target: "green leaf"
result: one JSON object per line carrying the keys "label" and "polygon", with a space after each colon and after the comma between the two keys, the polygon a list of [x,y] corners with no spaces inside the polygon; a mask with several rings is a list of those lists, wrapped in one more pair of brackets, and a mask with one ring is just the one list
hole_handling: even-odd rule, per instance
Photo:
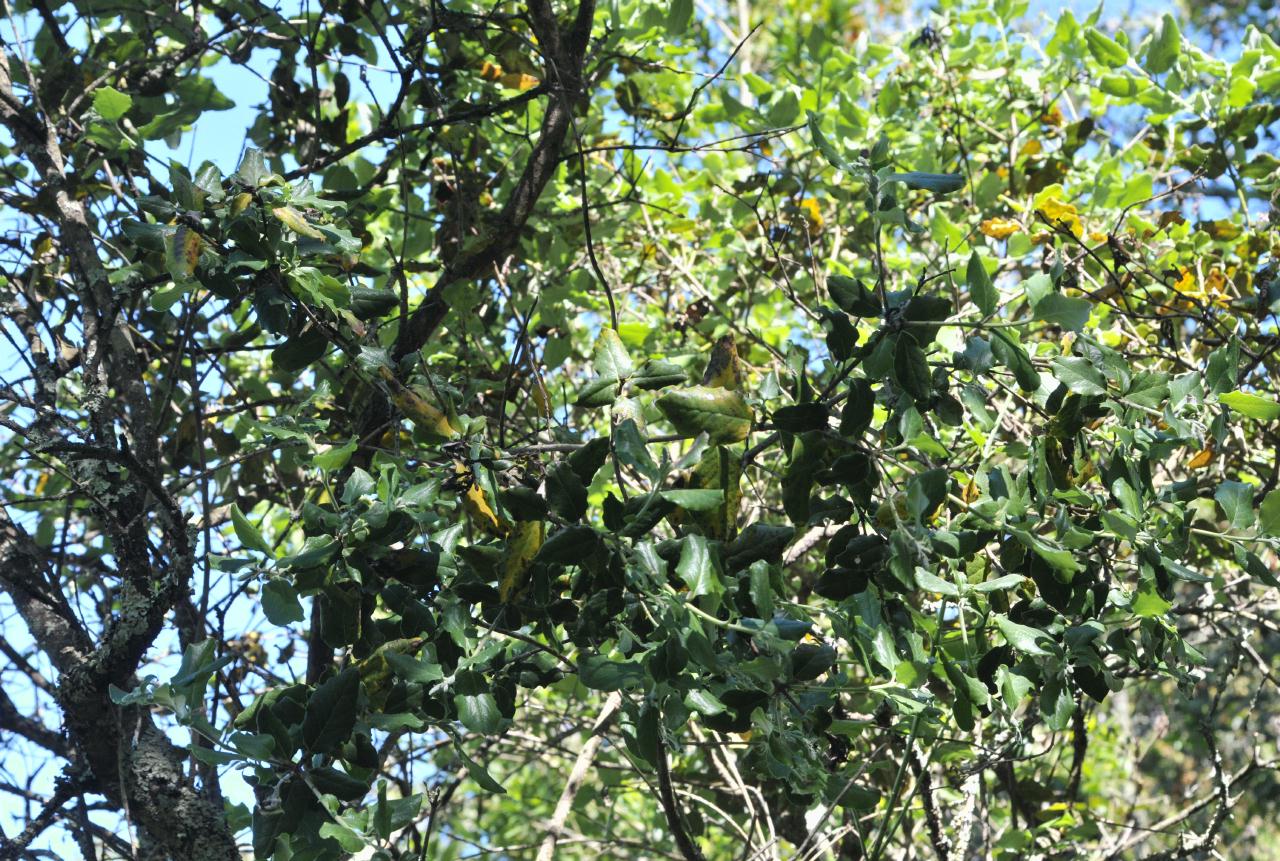
{"label": "green leaf", "polygon": [[325,821],[320,826],[318,831],[319,837],[332,839],[338,843],[342,850],[348,853],[356,853],[366,847],[366,841],[364,837],[352,829],[336,821]]}
{"label": "green leaf", "polygon": [[1161,74],[1169,70],[1177,60],[1182,48],[1182,37],[1176,20],[1173,15],[1166,13],[1162,16],[1160,28],[1151,40],[1146,53],[1145,68],[1152,74]]}
{"label": "green leaf", "polygon": [[535,561],[542,563],[580,565],[589,560],[600,544],[600,536],[594,528],[585,524],[571,524],[560,529],[550,535],[544,542],[535,557]]}
{"label": "green leaf", "polygon": [[610,450],[610,445],[608,437],[596,437],[586,442],[582,447],[567,456],[566,461],[572,468],[584,485],[589,486],[608,458]]}
{"label": "green leaf", "polygon": [[309,536],[304,542],[298,553],[279,559],[279,568],[299,571],[318,567],[328,562],[341,549],[338,543],[331,535]]}
{"label": "green leaf", "polygon": [[1104,396],[1107,392],[1105,379],[1089,360],[1081,357],[1061,357],[1051,361],[1055,377],[1071,391],[1084,396]]}
{"label": "green leaf", "polygon": [[996,579],[977,584],[971,587],[972,591],[983,594],[1015,588],[1019,586],[1024,582],[1025,578],[1019,575],[1013,574],[1002,576]]}
{"label": "green leaf", "polygon": [[1152,85],[1148,81],[1129,73],[1111,73],[1100,75],[1097,84],[1098,88],[1109,95],[1124,99],[1133,99]]}
{"label": "green leaf", "polygon": [[633,373],[634,367],[624,344],[616,331],[611,328],[602,328],[596,340],[593,353],[593,368],[598,377],[608,379],[623,381]]}
{"label": "green leaf", "polygon": [[750,431],[752,416],[751,410],[740,393],[721,388],[696,386],[669,392],[658,399],[657,405],[678,432],[693,436],[705,432],[709,435],[711,442],[721,444],[739,442],[746,439]]}
{"label": "green leaf", "polygon": [[807,111],[808,127],[815,146],[832,167],[842,170],[848,170],[847,164],[821,130],[820,125],[820,117],[813,111]]}
{"label": "green leaf", "polygon": [[383,316],[399,306],[399,296],[391,290],[363,287],[353,287],[350,289],[351,297],[350,310],[358,319],[367,320]]}
{"label": "green leaf", "polygon": [[993,330],[990,346],[995,359],[1012,371],[1020,388],[1029,392],[1037,391],[1041,384],[1040,378],[1023,347],[1002,330]]}
{"label": "green leaf", "polygon": [[1031,549],[1055,569],[1065,575],[1072,575],[1081,570],[1081,565],[1070,551],[1062,548],[1025,529],[1010,529],[1023,545]]}
{"label": "green leaf", "polygon": [[879,317],[883,312],[880,302],[873,291],[869,290],[860,280],[840,275],[832,275],[827,278],[828,291],[832,299],[840,309],[855,317]]}
{"label": "green leaf", "polygon": [[571,465],[565,461],[554,465],[546,474],[546,497],[551,510],[564,519],[570,522],[580,520],[586,513],[588,505],[588,496],[587,489]]}
{"label": "green leaf", "polygon": [[1000,613],[993,617],[998,628],[1009,644],[1016,650],[1032,656],[1053,657],[1058,651],[1056,645],[1045,632],[1013,622]]}
{"label": "green leaf", "polygon": [[646,439],[632,418],[626,418],[617,424],[613,433],[613,448],[621,463],[634,468],[647,477],[654,478],[659,474],[659,468],[649,453]]}
{"label": "green leaf", "polygon": [[691,534],[681,539],[682,549],[676,568],[677,575],[688,588],[690,597],[698,597],[704,595],[718,595],[723,591],[710,550],[709,542],[703,535]]}
{"label": "green leaf", "polygon": [[829,411],[825,404],[817,402],[782,407],[775,411],[771,419],[776,429],[794,433],[825,429],[828,424]]}
{"label": "green leaf", "polygon": [[921,590],[938,594],[948,597],[958,597],[960,592],[956,584],[952,583],[937,576],[925,568],[917,568],[914,575],[917,584]]}
{"label": "green leaf", "polygon": [[352,664],[320,685],[308,698],[302,729],[304,743],[308,750],[320,753],[331,751],[349,738],[355,725],[360,678],[358,669]]}
{"label": "green leaf", "polygon": [[581,659],[578,664],[578,675],[583,685],[594,690],[605,691],[614,691],[637,686],[643,682],[645,677],[642,665],[637,662],[616,662],[597,655],[590,655]]}
{"label": "green leaf", "polygon": [[1231,528],[1244,529],[1252,525],[1255,517],[1252,505],[1254,490],[1252,485],[1234,481],[1223,481],[1215,491],[1214,498],[1222,509]]}
{"label": "green leaf", "polygon": [[984,316],[989,316],[994,313],[998,305],[998,293],[977,251],[971,252],[966,269],[966,282],[969,288],[971,298]]}
{"label": "green leaf", "polygon": [[612,405],[617,399],[621,390],[621,385],[619,380],[615,378],[595,377],[583,385],[575,402],[576,407],[600,407]]}
{"label": "green leaf", "polygon": [[726,709],[725,705],[712,692],[702,689],[696,689],[689,692],[684,698],[684,705],[693,711],[706,716],[712,716],[723,713]]}
{"label": "green leaf", "polygon": [[1057,292],[1050,292],[1035,304],[1034,312],[1039,319],[1060,326],[1064,329],[1077,332],[1082,331],[1092,312],[1092,303],[1082,297],[1070,297]]}
{"label": "green leaf", "polygon": [[118,120],[125,116],[131,108],[133,103],[131,96],[109,86],[103,86],[94,92],[93,101],[94,108],[103,119],[110,121]]}
{"label": "green leaf", "polygon": [[688,27],[693,17],[694,9],[694,0],[673,0],[667,10],[666,27],[668,34],[673,37],[682,35]]}
{"label": "green leaf", "polygon": [[792,677],[798,681],[813,681],[834,667],[837,657],[836,651],[832,646],[824,644],[800,643],[793,650],[790,657],[790,668]]}
{"label": "green leaf", "polygon": [[632,378],[635,386],[645,390],[652,390],[682,384],[687,381],[687,375],[680,366],[670,361],[651,359],[641,365]]}
{"label": "green leaf", "polygon": [[1272,490],[1266,496],[1260,505],[1258,521],[1260,528],[1265,534],[1273,536],[1280,536],[1280,490]]}
{"label": "green leaf", "polygon": [[1128,51],[1117,42],[1091,26],[1085,32],[1086,43],[1090,52],[1099,63],[1113,68],[1125,65],[1129,59]]}
{"label": "green leaf", "polygon": [[459,694],[454,696],[454,702],[458,712],[460,722],[471,731],[484,735],[495,735],[503,726],[503,718],[492,693],[486,691],[476,694]]}
{"label": "green leaf", "polygon": [[1168,376],[1162,373],[1144,371],[1134,376],[1124,394],[1125,401],[1154,409],[1160,406],[1170,395]]}
{"label": "green leaf", "polygon": [[272,176],[266,165],[262,150],[251,147],[246,149],[234,178],[249,187],[255,188],[261,185]]}
{"label": "green leaf", "polygon": [[363,797],[368,791],[369,787],[366,782],[330,766],[324,766],[310,770],[308,774],[317,790],[323,793],[332,795],[344,801],[355,801]]}
{"label": "green leaf", "polygon": [[462,761],[470,777],[484,790],[497,794],[505,794],[506,790],[489,773],[486,768],[466,754],[459,745],[455,745],[455,752]]}
{"label": "green leaf", "polygon": [[357,448],[357,440],[353,439],[343,446],[332,446],[326,451],[313,455],[312,464],[320,469],[328,471],[340,470],[348,461]]}
{"label": "green leaf", "polygon": [[950,476],[946,469],[938,468],[927,470],[912,476],[907,483],[907,504],[909,513],[917,522],[933,513],[945,501],[950,481]]}
{"label": "green leaf", "polygon": [[1145,580],[1140,585],[1131,607],[1135,615],[1145,618],[1158,617],[1163,615],[1172,607],[1172,603],[1160,596],[1153,581]]}
{"label": "green leaf", "polygon": [[941,194],[953,192],[963,188],[965,183],[964,175],[952,173],[941,174],[911,171],[891,174],[885,179],[889,181],[903,182],[911,188],[928,190]]}
{"label": "green leaf", "polygon": [[1236,412],[1248,417],[1265,421],[1273,421],[1280,417],[1280,404],[1272,399],[1240,391],[1233,391],[1219,395],[1219,401]]}
{"label": "green leaf", "polygon": [[720,489],[677,489],[660,491],[659,496],[663,499],[689,511],[701,512],[714,510],[724,504],[724,491]]}
{"label": "green leaf", "polygon": [[894,380],[918,401],[926,400],[932,393],[932,382],[930,369],[923,351],[912,338],[900,337],[895,348],[893,371]]}
{"label": "green leaf", "polygon": [[261,600],[264,613],[272,624],[283,626],[293,622],[301,622],[305,616],[296,591],[292,584],[278,578],[272,578],[263,586]]}
{"label": "green leaf", "polygon": [[237,503],[232,503],[230,507],[230,514],[235,535],[240,542],[245,548],[259,551],[269,556],[273,555],[272,550],[256,527],[251,524],[243,514]]}
{"label": "green leaf", "polygon": [[394,675],[407,682],[423,684],[429,684],[442,680],[445,674],[439,665],[425,661],[411,655],[388,649],[382,653]]}
{"label": "green leaf", "polygon": [[376,483],[372,476],[364,469],[356,467],[348,478],[341,497],[342,502],[349,504],[363,496],[372,494],[376,488]]}
{"label": "green leaf", "polygon": [[1047,727],[1055,731],[1062,731],[1068,727],[1076,705],[1070,690],[1060,677],[1054,676],[1043,686],[1039,699],[1039,709]]}
{"label": "green leaf", "polygon": [[777,525],[757,522],[749,525],[725,548],[725,564],[728,571],[735,572],[757,561],[777,562],[781,560],[783,551],[795,536],[795,528],[787,525]]}

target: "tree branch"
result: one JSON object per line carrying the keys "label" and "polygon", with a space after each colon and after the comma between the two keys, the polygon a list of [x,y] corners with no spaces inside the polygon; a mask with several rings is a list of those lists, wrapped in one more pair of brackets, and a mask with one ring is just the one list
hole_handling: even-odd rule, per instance
{"label": "tree branch", "polygon": [[706,861],[699,848],[686,831],[678,804],[674,794],[667,758],[667,752],[659,731],[657,741],[657,761],[656,766],[662,807],[678,850],[687,861]]}
{"label": "tree branch", "polygon": [[552,861],[557,843],[572,808],[574,799],[592,764],[603,739],[604,731],[613,719],[621,705],[621,693],[613,692],[606,700],[587,740],[578,755],[558,801],[537,855],[537,861]]}

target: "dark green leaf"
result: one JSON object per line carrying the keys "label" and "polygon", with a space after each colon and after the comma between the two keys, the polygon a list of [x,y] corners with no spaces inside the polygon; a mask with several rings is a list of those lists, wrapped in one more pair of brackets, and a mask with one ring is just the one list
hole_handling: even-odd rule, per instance
{"label": "dark green leaf", "polygon": [[321,753],[333,750],[349,738],[355,724],[360,683],[359,670],[354,666],[349,666],[317,687],[308,699],[302,727],[303,740],[308,750]]}
{"label": "dark green leaf", "polygon": [[965,182],[963,174],[940,174],[911,171],[890,174],[887,180],[903,182],[912,188],[927,190],[942,194],[956,191],[964,187]]}
{"label": "dark green leaf", "polygon": [[879,317],[883,312],[878,297],[859,280],[839,275],[828,276],[827,284],[832,300],[845,312],[856,317]]}
{"label": "dark green leaf", "polygon": [[615,662],[598,655],[589,655],[579,661],[579,678],[586,687],[601,691],[613,691],[640,685],[645,677],[642,665],[635,662]]}
{"label": "dark green leaf", "polygon": [[932,393],[932,382],[930,369],[922,349],[910,338],[900,338],[895,349],[893,372],[894,380],[918,401],[926,400]]}
{"label": "dark green leaf", "polygon": [[645,362],[638,370],[632,378],[634,385],[640,389],[653,390],[669,386],[682,384],[687,381],[687,376],[680,366],[668,361],[651,359]]}
{"label": "dark green leaf", "polygon": [[262,590],[262,608],[269,622],[276,625],[285,625],[303,620],[305,615],[293,585],[282,579],[274,578],[267,581]]}
{"label": "dark green leaf", "polygon": [[828,421],[828,410],[824,403],[814,402],[783,407],[774,412],[772,419],[776,429],[794,433],[826,429]]}
{"label": "dark green leaf", "polygon": [[546,473],[546,491],[548,504],[555,513],[567,521],[578,521],[586,514],[588,504],[587,489],[569,463],[560,461]]}
{"label": "dark green leaf", "polygon": [[992,330],[991,350],[997,361],[1012,371],[1019,386],[1024,391],[1033,392],[1039,389],[1041,382],[1038,374],[1022,346],[1016,342],[1002,330]]}

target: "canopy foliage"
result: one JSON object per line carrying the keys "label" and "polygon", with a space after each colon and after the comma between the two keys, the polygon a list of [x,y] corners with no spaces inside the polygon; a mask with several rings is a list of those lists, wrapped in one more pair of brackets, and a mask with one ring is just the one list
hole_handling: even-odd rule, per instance
{"label": "canopy foliage", "polygon": [[1096,858],[1275,857],[1278,545],[1280,541],[1280,238],[1272,227],[1280,197],[1280,46],[1217,5],[1205,30],[1162,10],[1122,27],[1100,15],[1029,19],[1025,0],[941,0],[926,12],[828,0],[751,3],[635,0],[72,2],[10,0],[1,64],[0,431],[1,787],[5,857],[230,859],[449,858]]}

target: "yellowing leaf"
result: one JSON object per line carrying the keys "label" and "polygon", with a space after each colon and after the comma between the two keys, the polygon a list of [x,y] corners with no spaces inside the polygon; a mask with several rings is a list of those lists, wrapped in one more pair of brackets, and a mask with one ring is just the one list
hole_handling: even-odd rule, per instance
{"label": "yellowing leaf", "polygon": [[1016,233],[1022,232],[1023,228],[1020,223],[1012,219],[996,217],[982,221],[980,225],[980,232],[989,237],[1003,240]]}
{"label": "yellowing leaf", "polygon": [[230,214],[234,216],[243,212],[252,201],[253,195],[248,192],[242,192],[233,199],[230,208]]}
{"label": "yellowing leaf", "polygon": [[512,89],[523,91],[531,89],[539,85],[540,81],[538,78],[524,73],[503,73],[498,79],[502,86]]}
{"label": "yellowing leaf", "polygon": [[1219,268],[1213,268],[1205,279],[1204,288],[1205,297],[1213,304],[1223,307],[1229,306],[1231,300],[1226,288],[1228,283],[1226,275]]}
{"label": "yellowing leaf", "polygon": [[453,428],[445,414],[411,389],[400,387],[393,394],[393,401],[402,414],[422,430],[444,437],[455,437],[458,431]]}
{"label": "yellowing leaf", "polygon": [[467,488],[462,498],[463,509],[471,523],[483,532],[494,535],[502,535],[504,531],[494,512],[488,503],[483,489],[469,475],[469,470],[462,462],[455,462],[455,473],[467,483]]}
{"label": "yellowing leaf", "polygon": [[1037,155],[1043,151],[1043,146],[1039,140],[1032,139],[1023,144],[1019,151],[1019,155]]}
{"label": "yellowing leaf", "polygon": [[392,391],[392,400],[403,415],[424,431],[443,437],[450,438],[457,435],[458,430],[453,427],[444,413],[420,395],[405,386],[397,379],[390,369],[384,366],[378,369],[380,376]]}
{"label": "yellowing leaf", "polygon": [[535,372],[532,376],[531,381],[531,395],[538,413],[541,418],[550,418],[551,414],[551,408],[549,395],[540,375]]}
{"label": "yellowing leaf", "polygon": [[289,206],[282,206],[272,208],[273,214],[286,226],[295,233],[315,239],[324,239],[323,234],[310,224],[301,213]]}
{"label": "yellowing leaf", "polygon": [[202,245],[201,237],[197,232],[185,226],[179,226],[174,233],[169,236],[167,242],[167,262],[169,271],[176,281],[183,281],[193,274],[197,265]]}
{"label": "yellowing leaf", "polygon": [[745,371],[736,349],[733,335],[726,335],[719,339],[713,348],[702,381],[702,386],[737,390],[745,376]]}
{"label": "yellowing leaf", "polygon": [[505,602],[519,595],[527,587],[527,573],[532,561],[542,546],[545,535],[545,524],[541,520],[517,522],[508,541],[503,560],[503,572],[499,587],[500,598]]}
{"label": "yellowing leaf", "polygon": [[1039,202],[1036,207],[1037,211],[1041,213],[1053,224],[1067,227],[1075,236],[1081,237],[1085,229],[1076,209],[1073,205],[1052,197]]}
{"label": "yellowing leaf", "polygon": [[1186,468],[1192,470],[1204,468],[1212,462],[1214,456],[1214,452],[1211,446],[1202,450],[1192,457],[1186,464]]}
{"label": "yellowing leaf", "polygon": [[500,79],[504,73],[502,67],[489,61],[483,61],[480,67],[480,75],[484,80],[496,81]]}
{"label": "yellowing leaf", "polygon": [[806,198],[798,201],[797,206],[802,212],[807,222],[808,232],[812,238],[820,234],[824,225],[824,220],[817,200],[813,198]]}

